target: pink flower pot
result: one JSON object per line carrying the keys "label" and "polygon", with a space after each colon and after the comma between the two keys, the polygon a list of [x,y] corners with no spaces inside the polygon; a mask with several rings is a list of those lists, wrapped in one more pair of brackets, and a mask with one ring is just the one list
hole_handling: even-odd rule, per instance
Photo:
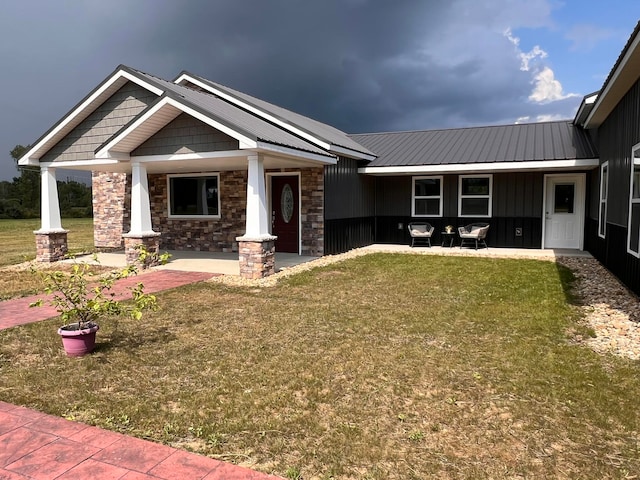
{"label": "pink flower pot", "polygon": [[62,337],[63,346],[67,356],[77,357],[82,356],[93,351],[95,347],[95,343],[96,333],[99,329],[99,324],[91,323],[84,328],[78,330],[78,324],[69,324],[59,328],[58,333]]}

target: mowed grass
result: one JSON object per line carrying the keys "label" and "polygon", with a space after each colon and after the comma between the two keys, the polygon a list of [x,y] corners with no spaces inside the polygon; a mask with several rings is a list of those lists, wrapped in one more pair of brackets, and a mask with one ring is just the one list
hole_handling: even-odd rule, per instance
{"label": "mowed grass", "polygon": [[[0,219],[0,256],[0,267],[35,259],[36,252],[34,231],[40,229],[40,219],[24,219],[16,220]],[[68,246],[70,253],[78,252],[93,251],[93,218],[88,218],[62,219],[63,227],[68,230]]]}
{"label": "mowed grass", "polygon": [[[35,239],[33,231],[40,228],[40,219],[18,220],[12,220],[0,219],[0,268],[34,259],[36,254]],[[33,294],[41,291],[43,286],[40,280],[29,271],[0,272],[0,300]],[[70,253],[86,252],[93,251],[93,219],[89,218],[81,219],[63,219],[63,227],[69,230],[68,237],[68,246]],[[61,268],[54,264],[53,268]]]}
{"label": "mowed grass", "polygon": [[640,386],[638,363],[596,354],[574,342],[568,332],[584,332],[568,292],[573,277],[568,270],[548,261],[374,254],[306,272],[286,279],[273,288],[233,288],[211,283],[192,285],[158,295],[162,308],[137,323],[124,319],[102,321],[97,352],[80,360],[65,357],[55,331],[60,321],[52,320],[0,332],[0,399],[292,478],[299,472],[303,479],[545,478],[632,478],[640,469],[638,425]]}

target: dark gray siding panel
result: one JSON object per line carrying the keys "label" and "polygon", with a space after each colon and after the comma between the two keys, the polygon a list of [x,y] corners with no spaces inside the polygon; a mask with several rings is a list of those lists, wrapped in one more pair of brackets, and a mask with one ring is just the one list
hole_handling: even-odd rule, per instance
{"label": "dark gray siding panel", "polygon": [[62,161],[70,161],[89,160],[94,158],[94,151],[120,129],[135,117],[157,98],[155,94],[131,82],[129,82],[123,86],[43,156],[41,161],[45,162],[57,160]]}
{"label": "dark gray siding panel", "polygon": [[412,177],[408,176],[401,176],[397,177],[376,177],[376,214],[380,216],[398,215],[403,216],[411,216],[411,199]]}
{"label": "dark gray siding panel", "polygon": [[357,170],[359,166],[356,160],[341,157],[336,165],[325,167],[324,181],[325,189],[325,203],[324,208],[325,220],[369,217],[375,214],[375,179],[370,176],[359,174]]}
{"label": "dark gray siding panel", "polygon": [[183,113],[160,130],[137,148],[131,152],[131,156],[152,155],[162,155],[231,150],[238,150],[239,142],[232,137],[211,127],[187,114]]}
{"label": "dark gray siding panel", "polygon": [[529,217],[538,218],[542,217],[544,173],[502,173],[493,175],[493,217]]}

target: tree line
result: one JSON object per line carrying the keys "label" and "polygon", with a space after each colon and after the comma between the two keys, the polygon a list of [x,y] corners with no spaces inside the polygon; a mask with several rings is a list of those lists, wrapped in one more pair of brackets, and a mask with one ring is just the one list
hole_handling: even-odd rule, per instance
{"label": "tree line", "polygon": [[[30,167],[18,167],[20,174],[11,181],[0,181],[0,219],[40,218],[40,197],[41,193],[40,182],[40,167],[28,166]],[[92,217],[92,198],[91,187],[83,183],[72,180],[62,181],[58,179],[57,184],[61,216],[66,218],[79,217]],[[9,152],[16,165],[18,160],[31,146],[17,145]]]}

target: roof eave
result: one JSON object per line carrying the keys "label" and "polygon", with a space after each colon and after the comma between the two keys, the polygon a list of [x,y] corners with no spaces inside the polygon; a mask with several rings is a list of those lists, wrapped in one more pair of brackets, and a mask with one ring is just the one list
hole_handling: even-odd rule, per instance
{"label": "roof eave", "polygon": [[639,21],[627,44],[623,50],[616,64],[607,78],[599,96],[587,118],[584,123],[584,128],[596,128],[601,125],[623,97],[638,79],[638,64],[640,64],[640,23]]}

